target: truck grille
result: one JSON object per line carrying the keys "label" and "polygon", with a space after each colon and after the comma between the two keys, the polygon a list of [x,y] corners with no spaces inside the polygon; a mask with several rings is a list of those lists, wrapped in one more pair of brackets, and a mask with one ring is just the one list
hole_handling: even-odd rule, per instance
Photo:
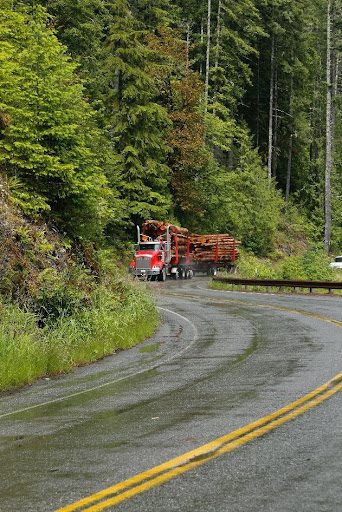
{"label": "truck grille", "polygon": [[151,258],[149,257],[138,257],[140,258],[136,258],[136,268],[137,270],[146,269],[150,269]]}

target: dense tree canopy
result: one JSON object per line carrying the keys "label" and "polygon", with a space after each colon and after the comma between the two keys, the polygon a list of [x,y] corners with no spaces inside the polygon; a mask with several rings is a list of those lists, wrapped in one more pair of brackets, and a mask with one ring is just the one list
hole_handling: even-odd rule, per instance
{"label": "dense tree canopy", "polygon": [[[125,236],[134,224],[150,216],[175,219],[195,230],[228,231],[241,238],[248,248],[262,255],[271,252],[287,215],[295,208],[305,217],[314,241],[323,242],[327,206],[331,207],[332,229],[328,247],[337,252],[342,246],[341,97],[341,0],[188,0],[41,0],[37,2],[0,0],[0,166],[13,190],[17,202],[27,214],[45,216],[58,223],[74,235],[87,238]],[[333,143],[331,152],[327,143],[331,134]],[[326,162],[333,164],[328,175]]]}

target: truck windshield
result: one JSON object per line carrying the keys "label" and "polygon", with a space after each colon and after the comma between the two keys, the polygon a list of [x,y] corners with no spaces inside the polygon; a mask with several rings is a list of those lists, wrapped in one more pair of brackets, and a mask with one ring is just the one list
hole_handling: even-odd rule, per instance
{"label": "truck windshield", "polygon": [[139,250],[146,251],[144,250],[155,251],[160,249],[160,244],[158,243],[140,243],[139,246]]}
{"label": "truck windshield", "polygon": [[339,256],[335,258],[335,262],[342,262],[342,256]]}

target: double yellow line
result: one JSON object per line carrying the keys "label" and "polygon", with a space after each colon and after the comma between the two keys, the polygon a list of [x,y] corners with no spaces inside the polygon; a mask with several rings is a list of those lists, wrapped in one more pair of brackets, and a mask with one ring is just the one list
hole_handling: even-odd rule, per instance
{"label": "double yellow line", "polygon": [[297,400],[273,413],[208,443],[157,466],[145,471],[117,484],[64,507],[60,508],[56,512],[98,512],[114,506],[134,496],[150,489],[203,464],[235,449],[257,438],[294,419],[308,410],[318,405],[333,395],[342,390],[342,372],[331,380]]}

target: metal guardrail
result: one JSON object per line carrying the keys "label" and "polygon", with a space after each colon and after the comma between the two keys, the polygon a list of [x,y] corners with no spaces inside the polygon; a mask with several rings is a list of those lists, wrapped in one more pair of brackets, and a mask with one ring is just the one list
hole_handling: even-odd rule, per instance
{"label": "metal guardrail", "polygon": [[327,289],[331,294],[331,290],[342,290],[342,282],[324,281],[315,281],[293,280],[275,280],[255,279],[233,278],[222,276],[214,276],[212,281],[223,282],[228,284],[245,286],[246,290],[248,286],[275,287],[280,289],[285,288],[293,288],[295,291],[297,287],[298,288],[309,289],[311,294],[313,289]]}

